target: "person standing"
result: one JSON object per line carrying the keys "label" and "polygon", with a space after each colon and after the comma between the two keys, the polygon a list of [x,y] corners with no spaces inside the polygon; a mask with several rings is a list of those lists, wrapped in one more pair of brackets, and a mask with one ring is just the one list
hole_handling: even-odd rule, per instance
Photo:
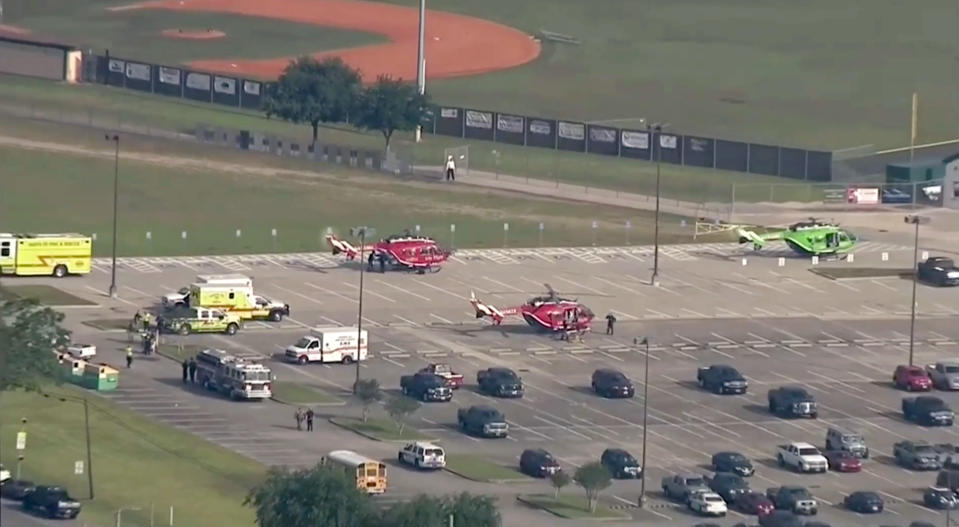
{"label": "person standing", "polygon": [[128,369],[132,368],[133,358],[133,352],[132,347],[128,345],[126,348],[126,364]]}
{"label": "person standing", "polygon": [[294,417],[295,416],[297,430],[302,430],[302,424],[304,416],[301,408],[298,407],[295,411]]}
{"label": "person standing", "polygon": [[143,314],[142,320],[143,326],[143,330],[145,331],[150,329],[151,316],[149,312],[147,312]]}
{"label": "person standing", "polygon": [[185,358],[182,363],[182,381],[184,384],[187,383],[188,379],[189,361]]}
{"label": "person standing", "polygon": [[608,335],[614,335],[614,324],[617,320],[615,316],[610,312],[606,317],[607,322],[606,333]]}
{"label": "person standing", "polygon": [[197,364],[194,358],[191,358],[189,362],[189,377],[191,383],[195,383]]}
{"label": "person standing", "polygon": [[446,164],[446,181],[455,181],[455,162],[453,156],[449,154]]}
{"label": "person standing", "polygon": [[308,408],[306,412],[307,431],[313,431],[314,412],[312,408]]}

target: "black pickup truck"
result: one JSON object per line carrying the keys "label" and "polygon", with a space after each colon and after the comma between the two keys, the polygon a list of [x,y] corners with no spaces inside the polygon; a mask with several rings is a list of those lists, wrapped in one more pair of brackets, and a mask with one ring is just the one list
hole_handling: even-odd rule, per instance
{"label": "black pickup truck", "polygon": [[767,489],[766,495],[778,510],[783,510],[790,511],[799,515],[815,515],[818,511],[818,503],[805,487],[795,486],[784,486],[782,487],[775,487]]}
{"label": "black pickup truck", "polygon": [[457,419],[459,427],[467,434],[476,435],[483,437],[488,437],[505,438],[508,434],[508,424],[503,413],[493,407],[480,405],[467,408],[460,408],[457,412]]}
{"label": "black pickup truck", "polygon": [[712,366],[698,368],[697,373],[697,381],[700,387],[706,390],[711,391],[717,394],[742,394],[746,393],[748,387],[748,383],[744,376],[734,367],[726,365],[710,365]]}
{"label": "black pickup truck", "polygon": [[413,375],[406,375],[401,377],[401,387],[403,394],[411,397],[420,399],[425,402],[449,402],[452,398],[452,391],[446,384],[446,380],[440,376],[428,373],[417,373]]}
{"label": "black pickup truck", "polygon": [[477,374],[477,383],[480,391],[490,396],[509,398],[522,398],[524,393],[524,389],[521,378],[511,369],[499,367],[493,367],[485,370],[480,370]]}
{"label": "black pickup truck", "polygon": [[64,488],[53,486],[39,486],[24,497],[23,504],[24,510],[42,514],[51,518],[76,518],[81,511],[81,504],[70,496]]}
{"label": "black pickup truck", "polygon": [[794,386],[786,386],[772,389],[767,394],[769,411],[777,416],[796,417],[809,417],[814,419],[818,417],[818,407],[816,402],[812,395],[802,387]]}
{"label": "black pickup truck", "polygon": [[908,397],[902,399],[902,409],[905,420],[929,426],[953,426],[954,414],[950,407],[941,398],[930,396],[920,396],[918,397]]}

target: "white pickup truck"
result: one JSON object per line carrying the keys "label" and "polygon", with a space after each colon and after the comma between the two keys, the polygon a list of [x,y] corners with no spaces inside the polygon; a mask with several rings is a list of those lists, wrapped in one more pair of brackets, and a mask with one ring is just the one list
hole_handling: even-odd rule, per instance
{"label": "white pickup truck", "polygon": [[802,442],[796,442],[784,445],[778,445],[777,450],[777,460],[779,465],[784,467],[787,466],[791,467],[798,472],[826,472],[828,469],[828,461],[821,453],[818,448],[811,444]]}

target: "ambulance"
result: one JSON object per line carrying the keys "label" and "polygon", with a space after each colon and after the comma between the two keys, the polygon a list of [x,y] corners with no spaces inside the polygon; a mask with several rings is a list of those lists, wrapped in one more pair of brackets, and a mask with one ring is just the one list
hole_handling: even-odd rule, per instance
{"label": "ambulance", "polygon": [[239,316],[244,319],[265,319],[276,322],[281,321],[284,316],[289,316],[291,308],[288,304],[261,296],[254,293],[251,278],[241,275],[200,275],[194,284],[190,285],[189,302],[190,306],[220,309]]}
{"label": "ambulance", "polygon": [[71,274],[90,274],[92,262],[92,238],[81,234],[18,234],[0,233],[0,274],[26,276],[54,276],[59,278]]}
{"label": "ambulance", "polygon": [[[368,353],[368,333],[364,329],[360,334],[357,327],[331,327],[312,327],[309,335],[300,338],[298,342],[285,348],[285,358],[287,362],[302,364],[311,362],[351,364],[357,360],[357,354],[359,350],[359,361],[366,361]],[[358,334],[360,340],[358,348],[357,341]]]}

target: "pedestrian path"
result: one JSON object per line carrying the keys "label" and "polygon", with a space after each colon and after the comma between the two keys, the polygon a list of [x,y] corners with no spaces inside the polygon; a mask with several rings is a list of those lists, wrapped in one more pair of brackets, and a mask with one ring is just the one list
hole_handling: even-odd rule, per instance
{"label": "pedestrian path", "polygon": [[[284,253],[278,254],[164,257],[126,257],[117,259],[118,267],[140,273],[158,273],[171,269],[187,269],[200,272],[243,272],[261,268],[284,268],[300,270],[336,268],[345,260],[326,253]],[[619,262],[645,262],[653,260],[654,246],[606,247],[468,249],[456,250],[451,260],[462,265],[492,264],[497,265],[516,265],[530,262],[559,264],[570,263],[604,264]],[[781,258],[801,258],[783,244],[775,244],[759,252],[735,243],[704,243],[706,244],[662,245],[659,253],[661,259],[688,262],[723,258],[730,259],[749,257],[772,259]],[[866,241],[857,245],[854,254],[875,255],[877,262],[883,261],[883,254],[912,250],[907,246]],[[110,272],[110,258],[95,258],[93,262],[94,269],[103,272]]]}

